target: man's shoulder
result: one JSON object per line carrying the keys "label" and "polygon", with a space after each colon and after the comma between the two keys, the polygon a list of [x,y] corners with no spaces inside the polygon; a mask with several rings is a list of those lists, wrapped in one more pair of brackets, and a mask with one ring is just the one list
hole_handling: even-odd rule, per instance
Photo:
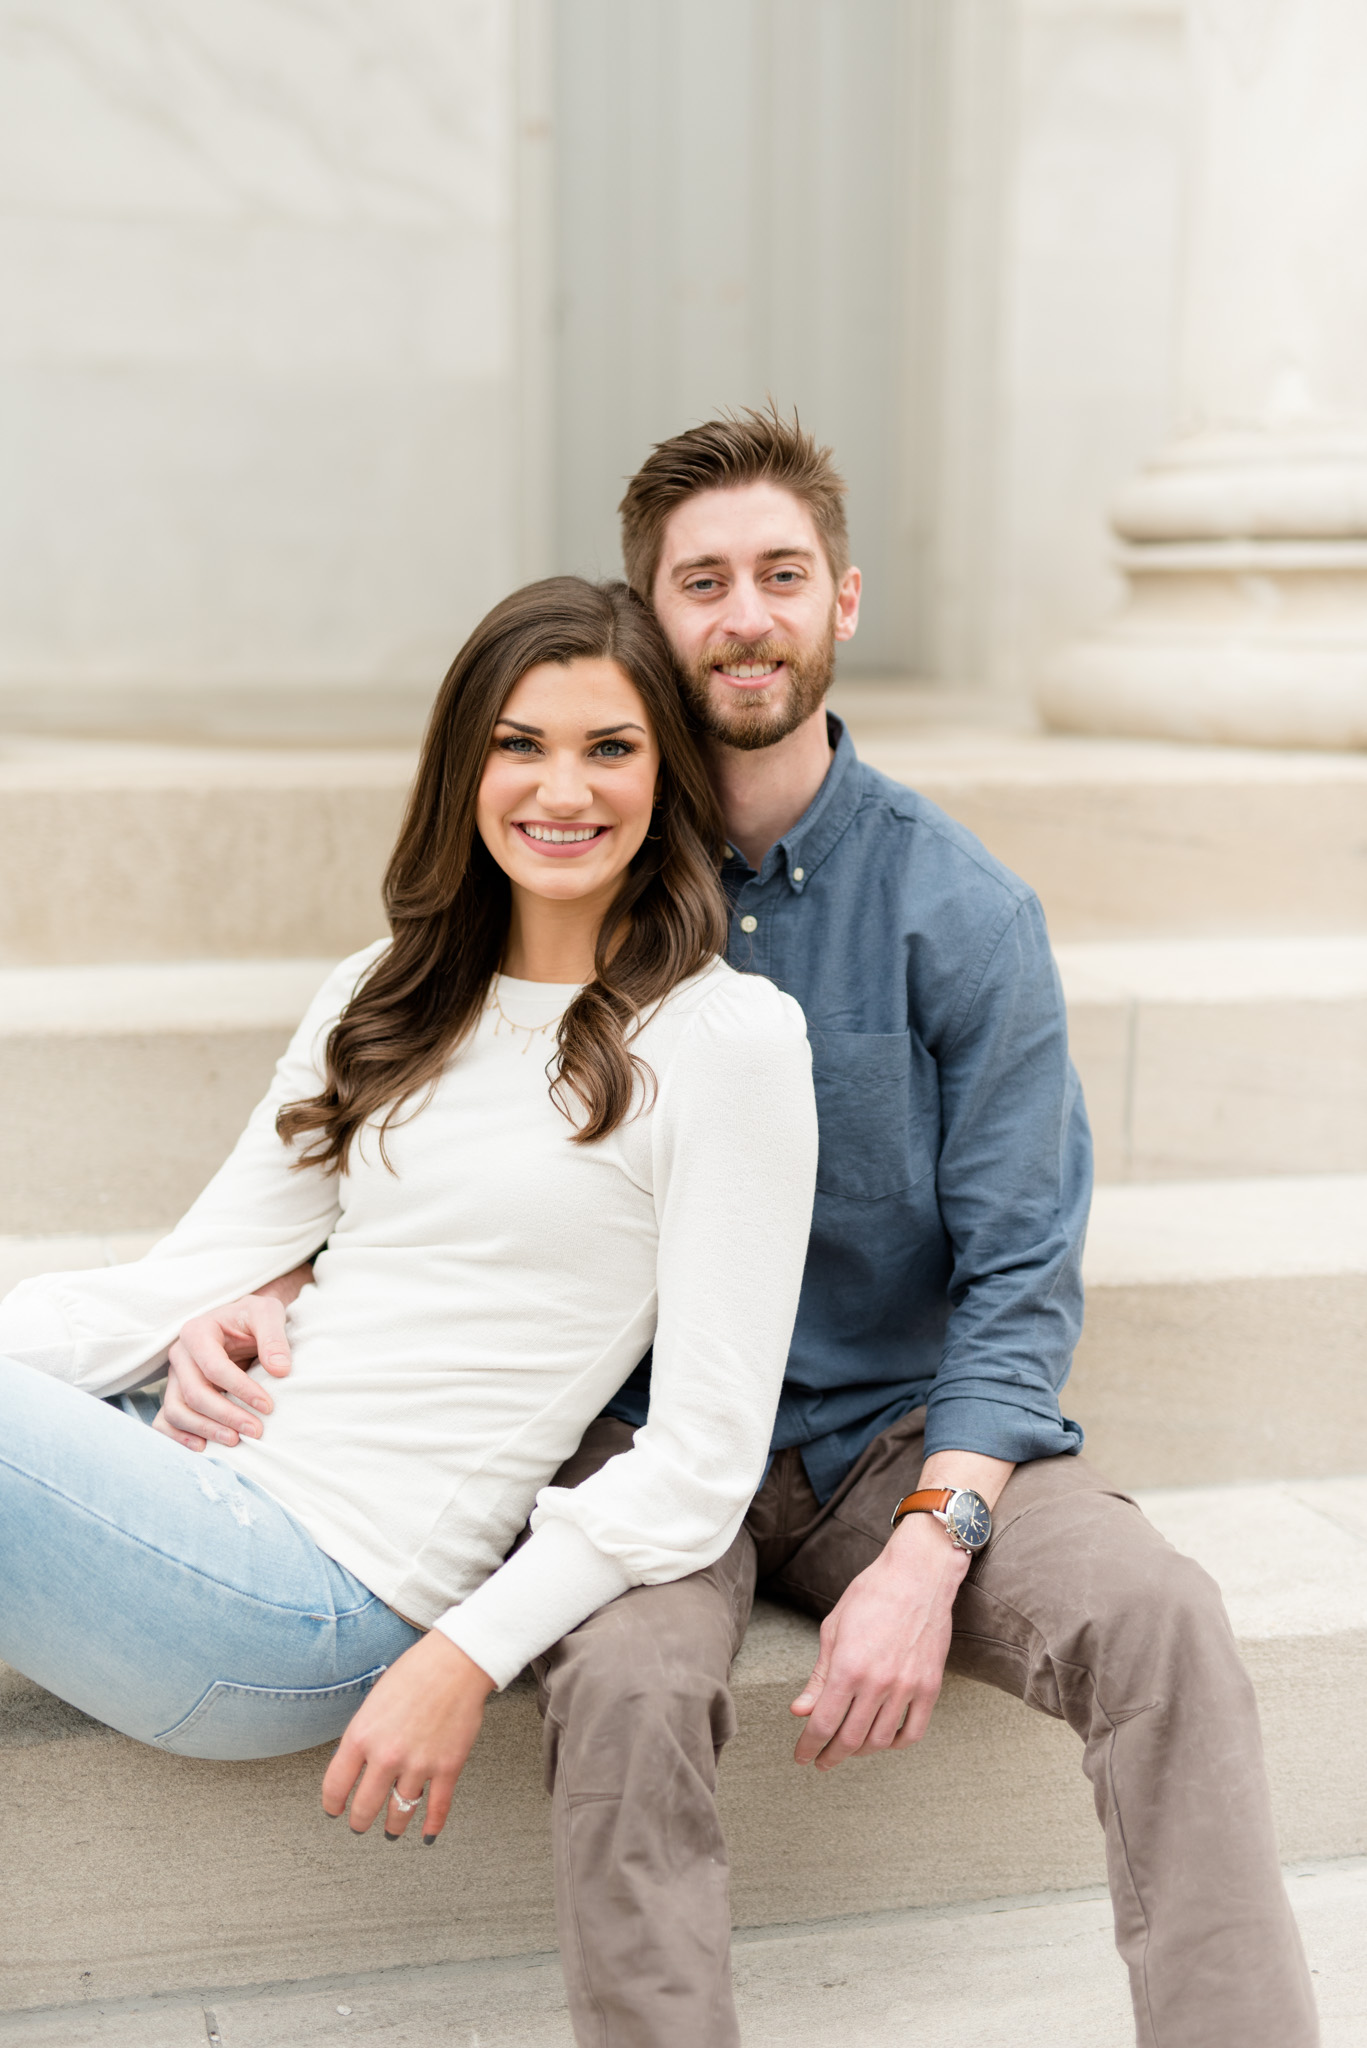
{"label": "man's shoulder", "polygon": [[1025,881],[988,850],[981,840],[940,806],[910,786],[898,782],[860,759],[855,764],[860,803],[852,821],[859,833],[861,859],[888,863],[888,868],[916,875],[921,886],[933,881],[953,895],[966,896],[1005,913],[1034,900],[1034,892]]}

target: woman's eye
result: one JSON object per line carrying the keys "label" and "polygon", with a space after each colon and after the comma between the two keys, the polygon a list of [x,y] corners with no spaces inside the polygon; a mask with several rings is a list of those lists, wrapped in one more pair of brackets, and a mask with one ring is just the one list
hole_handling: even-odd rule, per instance
{"label": "woman's eye", "polygon": [[635,750],[630,745],[618,739],[611,739],[601,742],[595,752],[604,758],[611,759],[623,758]]}
{"label": "woman's eye", "polygon": [[534,742],[524,735],[516,735],[502,738],[498,743],[500,751],[512,754],[523,754],[535,751]]}

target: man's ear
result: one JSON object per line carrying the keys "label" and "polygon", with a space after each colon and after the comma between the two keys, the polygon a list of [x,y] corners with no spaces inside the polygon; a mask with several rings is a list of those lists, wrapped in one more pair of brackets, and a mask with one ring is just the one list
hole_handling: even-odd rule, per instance
{"label": "man's ear", "polygon": [[847,641],[853,637],[857,628],[862,588],[862,575],[857,567],[851,566],[844,574],[837,588],[835,603],[836,621],[834,638],[838,641]]}

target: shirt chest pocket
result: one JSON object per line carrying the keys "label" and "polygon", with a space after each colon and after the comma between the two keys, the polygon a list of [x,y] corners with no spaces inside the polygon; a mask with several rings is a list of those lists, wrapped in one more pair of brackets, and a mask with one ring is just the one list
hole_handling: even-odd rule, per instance
{"label": "shirt chest pocket", "polygon": [[908,1033],[876,1034],[836,1032],[814,1028],[810,1032],[819,1127],[818,1192],[848,1199],[874,1201],[908,1188],[931,1169],[922,1133],[913,1126],[911,1041]]}

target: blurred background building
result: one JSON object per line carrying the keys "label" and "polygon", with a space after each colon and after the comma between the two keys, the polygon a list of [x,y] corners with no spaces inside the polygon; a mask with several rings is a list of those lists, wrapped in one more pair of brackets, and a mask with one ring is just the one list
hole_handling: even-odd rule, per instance
{"label": "blurred background building", "polygon": [[834,444],[850,480],[854,538],[869,597],[849,671],[1025,696],[1050,652],[1106,615],[1119,593],[1105,508],[1172,426],[1186,95],[1183,0],[400,0],[298,6],[287,0],[5,0],[0,7],[0,389],[4,442],[0,682],[8,722],[144,721],[172,703],[191,728],[235,691],[242,718],[298,717],[322,733],[349,707],[362,728],[406,725],[475,617],[512,583],[559,568],[616,573],[616,499],[650,442],[724,406],[776,397]]}
{"label": "blurred background building", "polygon": [[[1200,680],[1128,642],[1053,659],[1115,611],[1123,586],[1107,507],[1177,430],[1224,434],[1170,490],[1126,498],[1122,527],[1150,631],[1241,636],[1329,626],[1334,709],[1298,722],[1275,678],[1265,726],[1228,708],[1203,736],[1354,743],[1367,739],[1367,349],[1367,148],[1361,114],[1367,11],[1351,0],[352,0],[4,0],[0,7],[0,394],[4,432],[0,700],[9,724],[198,719],[405,731],[473,619],[512,583],[557,569],[616,572],[616,499],[651,442],[725,406],[776,398],[833,443],[846,470],[868,608],[845,671],[1045,702],[1059,721],[1142,730],[1147,697],[1173,698],[1154,729],[1178,731]],[[1214,562],[1174,565],[1170,547],[1242,541],[1247,559]],[[1274,428],[1300,435],[1292,453],[1259,447]],[[1285,548],[1320,547],[1316,582]],[[1156,586],[1145,545],[1170,544]],[[1253,461],[1240,504],[1225,486]]]}

